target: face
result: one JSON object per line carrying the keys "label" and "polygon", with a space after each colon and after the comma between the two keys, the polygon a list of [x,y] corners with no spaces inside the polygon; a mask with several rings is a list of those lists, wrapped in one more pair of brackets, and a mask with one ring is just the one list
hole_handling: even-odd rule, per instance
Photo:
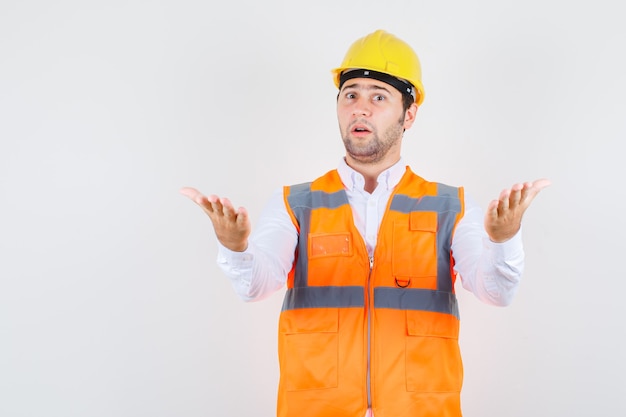
{"label": "face", "polygon": [[337,104],[337,110],[339,125],[346,151],[346,158],[362,163],[377,163],[387,160],[392,163],[396,162],[400,155],[400,146],[404,130],[410,128],[414,122],[417,105],[412,105],[405,113],[403,109],[401,93],[391,86],[378,80],[363,78],[356,78],[346,81],[339,93]]}

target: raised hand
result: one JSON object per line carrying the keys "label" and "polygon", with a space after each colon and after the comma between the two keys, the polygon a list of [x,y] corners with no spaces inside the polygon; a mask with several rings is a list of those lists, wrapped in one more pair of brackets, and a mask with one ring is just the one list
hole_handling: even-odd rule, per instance
{"label": "raised hand", "polygon": [[514,236],[520,228],[523,214],[530,205],[535,196],[544,188],[552,183],[546,179],[540,179],[533,182],[520,183],[502,191],[498,199],[493,200],[489,203],[485,217],[485,229],[492,241],[497,242],[503,242]]}
{"label": "raised hand", "polygon": [[204,196],[200,191],[190,187],[185,187],[180,190],[180,193],[188,197],[202,208],[211,220],[217,237],[220,243],[225,247],[233,251],[243,251],[247,248],[248,240],[251,230],[251,225],[248,213],[246,209],[242,207],[235,209],[230,201],[226,198],[221,198],[215,195]]}

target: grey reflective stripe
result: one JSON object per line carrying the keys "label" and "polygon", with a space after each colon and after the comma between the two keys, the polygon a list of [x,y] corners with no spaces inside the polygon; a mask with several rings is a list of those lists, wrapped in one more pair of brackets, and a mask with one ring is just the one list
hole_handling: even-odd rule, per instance
{"label": "grey reflective stripe", "polygon": [[413,310],[434,312],[450,314],[459,318],[458,304],[455,294],[451,293],[431,290],[419,289],[384,287],[378,287],[374,289],[374,307],[402,310]]}
{"label": "grey reflective stripe", "polygon": [[333,193],[328,193],[321,191],[310,191],[310,183],[306,183],[291,187],[291,191],[288,200],[292,210],[307,208],[310,209],[325,208],[334,209],[349,203],[345,191],[341,190]]}
{"label": "grey reflective stripe", "polygon": [[357,307],[364,308],[364,288],[357,286],[322,286],[320,287],[295,287],[287,290],[283,303],[282,311],[303,308],[327,308],[331,307],[342,308]]}
{"label": "grey reflective stripe", "polygon": [[[451,254],[451,238],[456,220],[456,216],[461,210],[461,203],[458,196],[458,190],[459,189],[438,183],[438,195],[441,200],[442,206],[438,214],[437,249],[438,257],[437,262],[438,290],[453,293],[453,281],[451,278],[451,267],[450,262]],[[456,315],[458,319],[458,309]]]}
{"label": "grey reflective stripe", "polygon": [[313,209],[322,208],[326,208],[333,209],[338,208],[344,205],[349,203],[347,196],[344,190],[342,190],[332,193],[328,193],[321,191],[315,191],[311,192],[312,206]]}
{"label": "grey reflective stripe", "polygon": [[309,233],[310,224],[311,204],[310,199],[311,195],[310,188],[311,183],[305,183],[290,187],[290,193],[287,200],[291,209],[299,224],[300,230],[298,239],[297,256],[295,267],[294,284],[295,287],[306,287],[308,284],[308,252],[307,237]]}
{"label": "grey reflective stripe", "polygon": [[299,223],[300,231],[299,236],[304,237],[298,241],[298,257],[296,262],[296,266],[294,280],[294,287],[306,287],[308,284],[308,244],[307,239],[310,229],[310,222],[311,210],[319,208],[325,208],[334,209],[350,203],[349,202],[346,193],[342,190],[332,193],[328,193],[321,191],[311,191],[311,183],[304,183],[290,187],[290,193],[287,199],[290,207]]}
{"label": "grey reflective stripe", "polygon": [[394,196],[390,206],[390,210],[408,214],[412,212],[438,212],[437,227],[437,252],[438,256],[437,263],[438,291],[453,292],[450,267],[451,236],[455,224],[456,216],[461,211],[461,203],[458,196],[458,189],[444,184],[437,184],[437,196],[423,196],[419,198],[413,198],[406,195],[398,194]]}
{"label": "grey reflective stripe", "polygon": [[459,212],[461,208],[458,196],[453,198],[449,196],[425,196],[418,198],[414,198],[404,195],[395,195],[390,206],[390,210],[408,214],[414,211],[427,211],[432,212],[451,211],[455,213]]}
{"label": "grey reflective stripe", "polygon": [[450,197],[454,199],[458,200],[458,188],[443,184],[439,183],[437,183],[437,195],[440,197]]}

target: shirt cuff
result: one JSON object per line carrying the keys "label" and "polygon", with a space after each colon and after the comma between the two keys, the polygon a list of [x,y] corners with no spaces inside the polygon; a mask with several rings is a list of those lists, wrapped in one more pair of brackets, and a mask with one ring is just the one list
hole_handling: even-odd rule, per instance
{"label": "shirt cuff", "polygon": [[523,256],[523,249],[522,232],[521,227],[516,234],[507,241],[498,243],[492,241],[487,237],[485,240],[485,245],[493,254],[498,259],[515,259]]}
{"label": "shirt cuff", "polygon": [[223,246],[218,240],[217,244],[218,248],[218,258],[217,260],[219,264],[225,264],[229,265],[233,267],[251,266],[254,258],[249,246],[244,252],[233,251]]}

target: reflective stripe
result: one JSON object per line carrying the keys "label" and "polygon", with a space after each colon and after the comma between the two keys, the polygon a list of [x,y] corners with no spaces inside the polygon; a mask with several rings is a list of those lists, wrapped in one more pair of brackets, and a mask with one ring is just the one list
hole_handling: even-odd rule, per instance
{"label": "reflective stripe", "polygon": [[306,183],[295,186],[292,186],[288,198],[289,203],[292,209],[295,211],[299,209],[310,209],[325,208],[334,209],[349,203],[345,191],[341,190],[333,193],[329,193],[322,191],[310,191],[310,183]]}
{"label": "reflective stripe", "polygon": [[444,313],[453,315],[459,319],[458,303],[455,294],[451,293],[430,290],[418,289],[408,289],[388,287],[378,287],[374,289],[374,307],[403,310],[414,310]]}
{"label": "reflective stripe", "polygon": [[[291,209],[298,220],[300,228],[300,236],[308,237],[310,228],[310,216],[313,209],[323,208],[334,209],[338,208],[349,203],[346,192],[342,190],[333,193],[329,193],[322,191],[311,191],[311,183],[302,183],[291,187],[287,199]],[[294,277],[294,287],[308,287],[308,248],[307,239],[299,239],[298,250],[299,250]]]}
{"label": "reflective stripe", "polygon": [[[388,287],[376,287],[374,291],[374,307],[401,310],[413,310],[434,312],[450,314],[459,318],[458,304],[455,294],[437,291],[420,289],[408,289]],[[303,308],[323,308],[334,307],[339,308],[364,307],[364,288],[357,286],[323,286],[319,287],[299,287],[288,289],[282,307],[282,311]]]}
{"label": "reflective stripe", "polygon": [[300,226],[298,249],[295,267],[294,282],[294,287],[306,287],[308,284],[308,246],[305,241],[304,245],[301,238],[309,235],[311,208],[311,194],[310,190],[311,182],[290,186],[290,192],[287,197],[288,203]]}
{"label": "reflective stripe", "polygon": [[461,206],[458,196],[453,198],[448,196],[425,196],[418,198],[414,198],[404,195],[395,195],[390,206],[390,210],[400,212],[406,214],[416,211],[442,212],[449,211],[456,213],[460,212]]}
{"label": "reflective stripe", "polygon": [[437,192],[438,196],[443,197],[450,197],[454,199],[458,200],[458,189],[457,187],[453,187],[445,184],[437,183]]}
{"label": "reflective stripe", "polygon": [[282,311],[302,308],[314,308],[335,307],[340,308],[355,307],[364,308],[364,288],[357,286],[321,286],[319,287],[295,287],[287,290],[282,307]]}
{"label": "reflective stripe", "polygon": [[454,295],[453,281],[450,277],[452,272],[450,263],[451,259],[451,239],[456,221],[456,216],[461,210],[461,205],[458,188],[442,184],[437,184],[437,192],[442,206],[438,211],[437,251],[438,255],[437,264],[438,290],[451,293],[455,298],[454,303],[456,312],[455,316],[459,318],[458,308],[456,305],[456,298]]}
{"label": "reflective stripe", "polygon": [[349,204],[348,200],[347,195],[344,190],[342,190],[332,193],[328,193],[321,191],[315,191],[311,192],[312,202],[312,209],[322,208],[335,209],[344,205]]}

